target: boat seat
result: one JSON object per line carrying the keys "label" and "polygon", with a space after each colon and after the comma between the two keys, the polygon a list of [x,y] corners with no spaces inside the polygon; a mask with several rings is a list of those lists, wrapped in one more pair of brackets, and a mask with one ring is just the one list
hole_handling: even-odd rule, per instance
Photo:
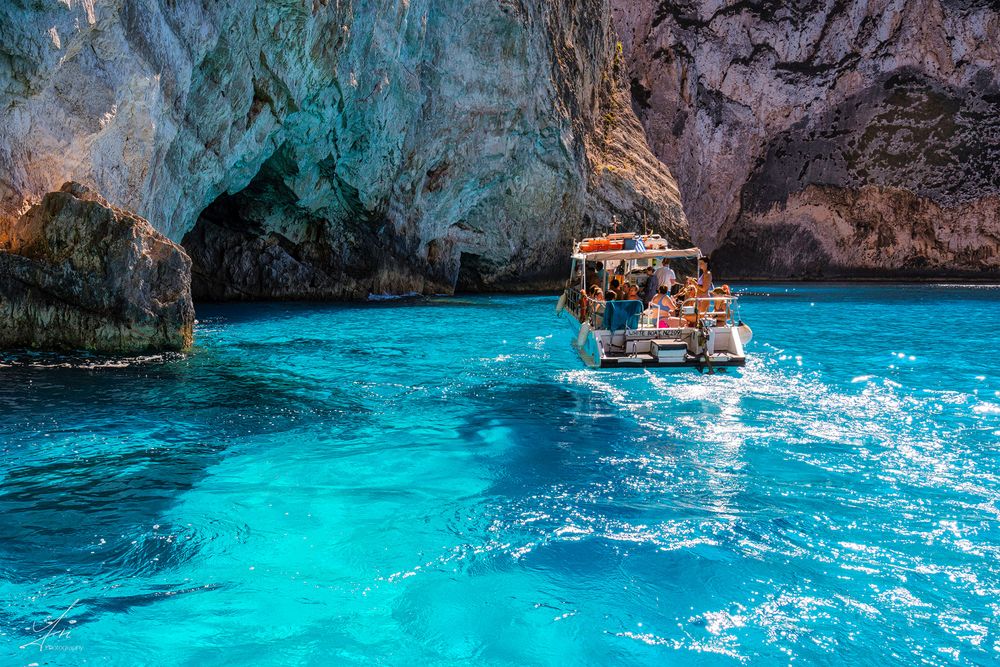
{"label": "boat seat", "polygon": [[604,320],[604,328],[613,332],[626,329],[633,318],[637,321],[644,309],[644,305],[642,301],[617,300],[607,302],[605,307]]}

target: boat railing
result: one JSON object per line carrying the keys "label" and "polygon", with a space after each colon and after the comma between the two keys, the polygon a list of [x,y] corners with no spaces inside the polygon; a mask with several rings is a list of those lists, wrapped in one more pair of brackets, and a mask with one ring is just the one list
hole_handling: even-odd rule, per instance
{"label": "boat railing", "polygon": [[583,297],[584,296],[580,290],[573,288],[569,288],[565,291],[567,295],[566,308],[579,319],[581,306]]}
{"label": "boat railing", "polygon": [[603,328],[603,319],[605,308],[607,301],[594,299],[574,287],[567,290],[567,298],[566,307],[579,321],[588,323],[592,329],[599,329]]}
{"label": "boat railing", "polygon": [[[631,329],[656,329],[661,328],[660,323],[666,320],[673,319],[680,320],[677,325],[683,327],[689,327],[701,324],[719,326],[729,325],[738,319],[738,297],[731,295],[720,295],[716,296],[696,297],[684,299],[680,304],[679,312],[675,315],[673,309],[665,309],[658,305],[647,308]],[[651,315],[649,311],[655,309],[655,313]]]}
{"label": "boat railing", "polygon": [[580,322],[590,321],[595,309],[595,301],[589,297],[580,290],[576,288],[569,288],[565,291],[567,295],[566,308]]}
{"label": "boat railing", "polygon": [[[738,297],[734,295],[717,295],[684,299],[680,304],[680,312],[675,315],[673,310],[655,306],[647,307],[644,312],[629,319],[626,328],[634,330],[645,329],[658,329],[663,320],[673,318],[679,319],[678,327],[693,327],[702,324],[708,326],[722,326],[729,325],[740,319],[738,314],[739,308]],[[604,310],[607,302],[593,299],[577,289],[571,287],[567,292],[567,308],[579,321],[588,323],[593,330],[603,329]],[[655,314],[649,314],[655,308]]]}

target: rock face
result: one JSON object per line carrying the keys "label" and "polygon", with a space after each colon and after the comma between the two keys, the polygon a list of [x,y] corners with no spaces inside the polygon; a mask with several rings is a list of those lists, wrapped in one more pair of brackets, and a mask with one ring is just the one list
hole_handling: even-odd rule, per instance
{"label": "rock face", "polygon": [[1000,4],[983,0],[811,0],[806,3],[631,0],[612,0],[631,79],[632,100],[657,156],[670,165],[679,182],[695,243],[715,253],[716,272],[729,277],[1000,277]]}
{"label": "rock face", "polygon": [[191,262],[181,248],[153,229],[147,221],[111,205],[87,188],[75,183],[66,183],[60,191],[46,194],[40,203],[30,208],[15,224],[0,228],[0,348],[20,347],[65,350],[83,349],[114,354],[162,350],[183,350],[191,345],[194,313],[190,290]]}
{"label": "rock face", "polygon": [[608,0],[247,0],[207,3],[194,0],[90,0],[41,3],[17,1],[0,5],[0,220],[11,220],[65,179],[80,180],[120,206],[148,217],[159,230],[185,246],[194,261],[195,296],[223,298],[363,297],[372,292],[450,292],[454,289],[543,285],[562,274],[571,238],[606,229],[617,215],[625,228],[647,225],[682,244],[688,233],[675,181],[649,150],[628,98],[622,54],[615,47]]}

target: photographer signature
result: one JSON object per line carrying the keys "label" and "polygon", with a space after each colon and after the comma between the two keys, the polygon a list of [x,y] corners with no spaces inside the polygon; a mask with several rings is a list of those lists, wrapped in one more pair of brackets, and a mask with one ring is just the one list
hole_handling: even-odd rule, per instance
{"label": "photographer signature", "polygon": [[[71,630],[62,623],[69,612],[80,602],[77,598],[57,619],[49,620],[39,628],[33,622],[32,631],[36,634],[42,634],[34,640],[20,646],[21,650],[31,646],[37,646],[41,652],[46,649],[46,642],[51,638],[68,638],[71,634]],[[75,624],[75,620],[69,620],[65,625],[71,625]],[[76,650],[81,647],[63,647],[67,649]],[[49,646],[50,651],[55,647]]]}

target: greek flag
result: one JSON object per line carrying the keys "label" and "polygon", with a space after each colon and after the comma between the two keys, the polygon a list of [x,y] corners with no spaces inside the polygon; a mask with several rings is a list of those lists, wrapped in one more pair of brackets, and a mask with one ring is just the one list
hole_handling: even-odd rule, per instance
{"label": "greek flag", "polygon": [[636,252],[640,252],[641,253],[647,251],[641,238],[637,238],[635,244],[635,248]]}

